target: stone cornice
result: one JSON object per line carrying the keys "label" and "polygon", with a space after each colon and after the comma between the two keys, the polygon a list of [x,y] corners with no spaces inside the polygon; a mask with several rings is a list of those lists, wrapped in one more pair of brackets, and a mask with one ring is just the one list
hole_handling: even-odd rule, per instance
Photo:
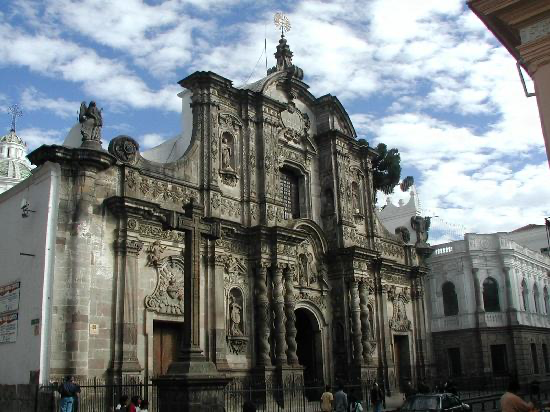
{"label": "stone cornice", "polygon": [[48,161],[61,164],[68,164],[77,169],[91,169],[97,172],[108,168],[112,166],[116,163],[116,158],[111,154],[106,151],[86,148],[70,148],[65,146],[55,145],[43,145],[30,153],[28,157],[32,164],[39,166]]}

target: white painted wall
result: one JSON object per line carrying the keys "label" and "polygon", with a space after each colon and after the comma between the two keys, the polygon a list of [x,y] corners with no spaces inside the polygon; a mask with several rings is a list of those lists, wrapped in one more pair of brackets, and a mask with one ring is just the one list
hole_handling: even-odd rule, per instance
{"label": "white painted wall", "polygon": [[[55,231],[57,227],[57,190],[59,175],[59,165],[48,163],[33,171],[32,176],[4,193],[0,194],[0,232],[2,236],[2,246],[0,250],[0,286],[15,281],[21,281],[17,342],[0,344],[0,357],[2,364],[0,371],[0,384],[28,383],[31,371],[43,370],[48,368],[49,324],[51,292],[48,286],[51,275],[55,250]],[[21,204],[23,199],[27,200],[32,211],[27,219],[22,217]],[[35,337],[31,323],[32,319],[40,319],[40,335]],[[30,254],[35,256],[24,256],[20,253]]]}

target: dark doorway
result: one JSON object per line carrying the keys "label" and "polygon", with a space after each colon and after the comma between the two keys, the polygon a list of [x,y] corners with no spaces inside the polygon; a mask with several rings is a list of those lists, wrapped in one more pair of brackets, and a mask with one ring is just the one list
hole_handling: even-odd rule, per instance
{"label": "dark doorway", "polygon": [[179,352],[183,327],[183,323],[160,321],[153,321],[153,351],[154,355],[153,362],[153,370],[154,376],[165,375],[170,365],[177,357]]}
{"label": "dark doorway", "polygon": [[395,364],[396,369],[397,373],[397,381],[402,392],[404,389],[407,381],[412,381],[411,370],[411,362],[409,344],[409,337],[406,335],[394,335]]}
{"label": "dark doorway", "polygon": [[448,360],[449,376],[454,377],[462,376],[460,348],[448,348]]}
{"label": "dark doorway", "polygon": [[323,381],[323,364],[322,355],[321,332],[317,320],[311,311],[300,308],[295,311],[296,317],[296,325],[297,333],[296,337],[297,347],[297,355],[300,363],[304,368],[304,380],[305,386],[309,387],[322,385]]}

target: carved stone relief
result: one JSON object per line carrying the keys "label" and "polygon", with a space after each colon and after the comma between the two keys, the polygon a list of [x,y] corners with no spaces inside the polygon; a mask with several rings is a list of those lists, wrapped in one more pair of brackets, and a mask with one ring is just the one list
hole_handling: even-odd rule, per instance
{"label": "carved stone relief", "polygon": [[199,199],[198,192],[194,189],[141,175],[138,170],[127,169],[125,177],[125,187],[131,191],[137,192],[145,199],[153,201],[162,201],[175,203],[179,206],[189,202],[191,198]]}
{"label": "carved stone relief", "polygon": [[145,307],[149,310],[163,314],[183,315],[184,279],[184,260],[182,256],[169,256],[158,261],[154,266],[157,273],[157,284],[152,294],[145,297]]}
{"label": "carved stone relief", "polygon": [[408,292],[406,288],[399,292],[397,292],[397,288],[394,286],[390,286],[387,291],[388,299],[390,301],[393,303],[393,309],[392,318],[389,323],[391,329],[395,331],[400,331],[402,332],[411,330],[412,324],[408,319],[406,311],[406,305],[410,300]]}

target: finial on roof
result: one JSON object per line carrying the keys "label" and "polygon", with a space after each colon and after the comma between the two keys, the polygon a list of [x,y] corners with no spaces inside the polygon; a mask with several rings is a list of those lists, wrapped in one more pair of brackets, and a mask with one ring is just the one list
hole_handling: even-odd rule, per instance
{"label": "finial on roof", "polygon": [[11,124],[11,131],[15,132],[16,130],[16,121],[17,117],[21,117],[24,113],[22,111],[16,103],[8,108],[8,112],[10,113],[12,117]]}
{"label": "finial on roof", "polygon": [[289,72],[292,76],[302,80],[303,78],[303,70],[292,64],[292,60],[293,54],[283,33],[290,31],[291,25],[289,19],[281,12],[275,13],[274,22],[276,27],[281,29],[281,37],[275,54],[274,55],[277,61],[276,66],[269,69],[267,73],[269,75],[275,72],[284,71]]}

